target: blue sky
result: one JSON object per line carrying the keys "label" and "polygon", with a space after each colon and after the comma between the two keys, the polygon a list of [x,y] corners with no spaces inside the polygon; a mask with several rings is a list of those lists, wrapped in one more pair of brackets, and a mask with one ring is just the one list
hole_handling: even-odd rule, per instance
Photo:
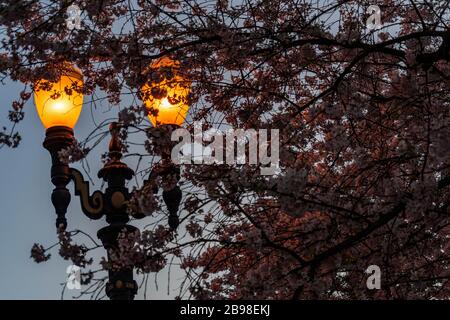
{"label": "blue sky", "polygon": [[[45,130],[38,117],[32,99],[24,107],[25,119],[18,125],[23,139],[18,149],[4,148],[0,150],[0,176],[1,180],[0,191],[0,299],[60,299],[62,287],[60,284],[66,281],[66,269],[71,263],[62,259],[54,249],[51,260],[37,265],[30,257],[30,250],[35,241],[46,246],[56,243],[55,222],[55,214],[50,198],[53,187],[50,180],[50,156],[42,146],[45,134]],[[68,188],[72,194],[72,200],[69,206],[67,217],[70,230],[77,228],[87,232],[95,237],[97,230],[106,224],[104,219],[92,221],[83,215],[80,209],[79,200],[73,193],[73,185],[69,184]],[[158,290],[156,290],[153,275],[149,280],[147,299],[170,299],[178,295],[176,282],[183,275],[172,266],[171,282],[171,292],[167,296],[167,270],[161,271],[158,276]],[[2,98],[0,125],[8,125],[7,114],[12,101],[16,99],[23,88],[23,84],[10,81],[0,86],[0,94]],[[100,154],[107,150],[108,139],[104,139],[88,156],[91,176],[96,184],[90,186],[92,193],[93,188],[100,188],[100,181],[96,177],[96,173],[101,167]],[[85,105],[75,128],[75,136],[82,141],[95,127],[88,105]],[[115,116],[117,111],[106,113],[102,110],[92,110],[96,121]],[[78,290],[66,291],[65,300],[79,294]],[[104,254],[103,249],[96,249],[95,254],[98,258]],[[81,169],[79,164],[74,164],[75,168]],[[142,291],[137,298],[143,298]],[[131,160],[126,159],[132,168]],[[145,219],[140,224],[145,225]]]}

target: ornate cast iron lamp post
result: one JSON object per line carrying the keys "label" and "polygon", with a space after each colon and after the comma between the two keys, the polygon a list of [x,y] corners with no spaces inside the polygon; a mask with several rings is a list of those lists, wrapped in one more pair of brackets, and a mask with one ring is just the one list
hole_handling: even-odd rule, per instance
{"label": "ornate cast iron lamp post", "polygon": [[[79,196],[83,213],[91,219],[97,220],[105,216],[109,225],[99,230],[97,235],[106,250],[115,249],[120,231],[135,232],[137,228],[128,224],[130,219],[125,206],[131,196],[125,183],[134,176],[134,171],[122,162],[121,144],[118,136],[121,124],[113,122],[110,126],[111,140],[109,146],[109,160],[98,173],[98,177],[108,183],[105,192],[97,191],[90,195],[88,182],[84,181],[82,173],[60,160],[58,152],[71,146],[75,142],[73,129],[81,112],[83,100],[83,95],[79,93],[83,83],[83,77],[80,70],[68,63],[63,63],[61,67],[61,77],[56,83],[43,79],[36,84],[35,97],[35,105],[40,118],[46,129],[46,135],[43,145],[50,153],[52,161],[51,180],[55,187],[50,198],[57,214],[56,227],[63,230],[67,227],[66,212],[71,199],[67,185],[73,180],[75,187],[75,195]],[[161,126],[171,128],[181,125],[184,121],[188,108],[186,100],[190,88],[182,82],[183,78],[178,73],[178,63],[168,58],[164,58],[157,61],[149,68],[150,73],[160,68],[171,67],[175,72],[172,78],[163,77],[155,84],[146,84],[140,89],[145,105],[150,109],[149,117],[154,126]],[[109,280],[106,286],[106,295],[113,300],[123,299],[132,300],[139,289],[133,278],[132,268],[109,272]],[[163,198],[169,212],[169,225],[174,230],[178,225],[178,210],[182,195],[177,183],[172,189],[163,191]],[[171,163],[166,151],[161,156],[164,170],[151,173],[149,179],[153,179],[157,175],[175,174],[179,181],[179,168]],[[132,216],[139,219],[146,216],[139,212],[131,212]]]}

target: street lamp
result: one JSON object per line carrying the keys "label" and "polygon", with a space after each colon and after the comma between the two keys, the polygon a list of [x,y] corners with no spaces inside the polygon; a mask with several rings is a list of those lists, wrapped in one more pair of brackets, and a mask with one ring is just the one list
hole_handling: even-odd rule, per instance
{"label": "street lamp", "polygon": [[[152,171],[150,178],[154,175],[167,176],[174,176],[178,184],[180,177],[180,168],[171,161],[171,150],[173,146],[170,138],[171,132],[184,123],[189,107],[190,81],[180,72],[180,62],[167,56],[163,56],[153,62],[144,74],[148,80],[141,88],[141,95],[148,112],[148,116],[154,128],[150,129],[149,135],[154,137],[155,142],[160,144],[161,166],[159,172]],[[162,195],[169,212],[168,222],[171,229],[176,229],[179,223],[178,209],[182,196],[181,190],[177,184],[174,187],[169,190],[163,190]]]}
{"label": "street lamp", "polygon": [[[81,93],[83,82],[83,77],[80,70],[65,61],[61,66],[59,79],[55,82],[45,79],[41,79],[36,83],[34,96],[36,108],[40,118],[46,130],[46,135],[43,145],[49,152],[52,160],[51,175],[51,180],[55,187],[50,197],[57,213],[56,226],[58,230],[65,230],[67,226],[67,221],[65,217],[71,196],[67,186],[70,181],[74,181],[75,189],[75,195],[79,196],[83,213],[88,217],[96,220],[105,216],[109,225],[99,230],[97,236],[102,242],[109,255],[110,249],[117,248],[117,240],[120,232],[136,232],[137,228],[127,224],[130,218],[127,212],[127,202],[132,197],[124,183],[134,177],[134,171],[121,161],[122,155],[122,146],[119,138],[120,124],[113,122],[110,126],[109,160],[98,173],[98,177],[107,182],[107,187],[104,192],[96,191],[90,196],[89,185],[78,170],[71,168],[59,158],[59,152],[73,145],[75,140],[73,130],[82,109],[83,97]],[[161,102],[153,97],[151,101],[143,99],[146,106],[155,110],[160,110],[159,116],[149,116],[154,125],[178,126],[182,124],[187,111],[186,100],[180,100],[180,91],[174,90],[176,86],[166,78],[164,83],[160,83],[159,90],[165,90],[170,105]],[[106,285],[106,295],[113,300],[132,300],[137,292],[137,283],[133,279],[133,268],[117,270],[108,270],[109,281]],[[163,190],[163,198],[169,212],[169,225],[174,230],[178,225],[178,210],[182,194],[177,184],[170,190]],[[156,172],[152,170],[149,179],[168,174],[176,174],[178,183],[179,177],[179,168],[170,163],[162,171]],[[136,211],[131,213],[134,218],[140,219],[146,215]],[[189,92],[189,88],[184,88],[183,94]],[[173,110],[180,110],[176,115]],[[179,81],[176,76],[173,81]],[[164,163],[166,158],[162,156]]]}

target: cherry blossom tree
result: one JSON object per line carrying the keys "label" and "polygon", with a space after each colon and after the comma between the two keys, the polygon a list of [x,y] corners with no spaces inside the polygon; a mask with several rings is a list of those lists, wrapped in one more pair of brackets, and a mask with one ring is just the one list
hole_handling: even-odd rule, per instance
{"label": "cherry blossom tree", "polygon": [[[54,65],[62,61],[71,61],[81,69],[85,77],[84,94],[92,97],[89,108],[97,103],[96,94],[100,91],[123,125],[121,135],[126,151],[140,147],[136,157],[149,156],[154,161],[141,171],[143,177],[159,165],[158,149],[139,91],[143,83],[152,82],[144,71],[154,60],[164,56],[176,57],[184,74],[191,80],[190,111],[185,126],[192,131],[193,121],[203,121],[205,128],[280,129],[280,173],[263,177],[257,165],[182,165],[183,209],[180,213],[181,224],[176,232],[168,228],[160,195],[153,193],[154,186],[165,183],[155,179],[136,185],[133,207],[147,213],[148,227],[139,233],[122,236],[115,260],[101,263],[104,269],[133,265],[144,275],[160,271],[167,265],[178,263],[187,274],[179,289],[181,298],[212,299],[407,299],[449,298],[450,294],[449,246],[450,84],[450,1],[346,0],[235,0],[163,0],[17,1],[0,1],[0,22],[2,33],[0,72],[4,77],[26,84],[8,114],[12,125],[6,124],[0,135],[0,146],[17,147],[21,139],[15,125],[24,118],[24,106],[29,99],[36,81],[43,76],[58,78]],[[89,267],[88,245],[68,246],[77,231],[60,234],[61,255],[84,267]],[[368,290],[366,268],[375,264],[381,269],[381,290]],[[66,9],[74,3],[81,9],[81,28],[68,30]],[[382,24],[375,29],[366,26],[369,5],[379,5]],[[68,158],[78,162],[95,144],[95,139],[87,139]],[[48,250],[36,244],[31,252],[38,262],[48,260]],[[87,271],[86,285],[98,285],[92,274]],[[131,105],[120,103],[132,96]]]}

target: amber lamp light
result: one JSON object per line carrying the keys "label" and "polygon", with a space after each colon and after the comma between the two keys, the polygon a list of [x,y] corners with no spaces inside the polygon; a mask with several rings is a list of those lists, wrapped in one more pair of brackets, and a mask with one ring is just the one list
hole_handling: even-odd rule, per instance
{"label": "amber lamp light", "polygon": [[180,62],[165,56],[153,62],[150,66],[146,73],[150,79],[142,86],[141,91],[144,103],[149,112],[148,115],[151,122],[155,127],[166,124],[179,126],[184,123],[189,108],[188,101],[188,95],[190,91],[190,83],[180,72]]}
{"label": "amber lamp light", "polygon": [[34,96],[35,105],[39,116],[43,124],[46,129],[57,126],[62,126],[72,128],[75,126],[81,112],[83,101],[83,97],[82,93],[76,91],[75,88],[81,89],[83,82],[83,77],[81,71],[69,63],[66,63],[61,66],[61,76],[59,80],[54,83],[44,79],[39,80],[36,86]]}

